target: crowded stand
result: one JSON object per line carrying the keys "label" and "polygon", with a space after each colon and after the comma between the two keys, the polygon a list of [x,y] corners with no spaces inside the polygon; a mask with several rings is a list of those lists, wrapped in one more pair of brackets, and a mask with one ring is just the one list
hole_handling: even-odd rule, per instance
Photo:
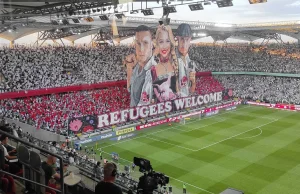
{"label": "crowded stand", "polygon": [[296,47],[292,49],[284,51],[279,52],[257,49],[253,48],[249,46],[239,46],[235,45],[226,47],[222,46],[195,46],[190,49],[190,57],[198,63],[197,71],[204,72],[202,71],[225,72],[239,72],[243,71],[250,72],[259,72],[282,73],[291,73],[296,74],[300,73],[299,62],[300,62],[299,55],[297,51]]}
{"label": "crowded stand", "polygon": [[96,115],[111,112],[129,107],[129,94],[125,87],[113,87],[108,89],[102,89],[83,91],[72,92],[63,94],[57,94],[34,97],[15,99],[7,99],[1,101],[1,112],[5,113],[7,117],[14,118],[28,123],[33,123],[37,129],[41,128],[60,133],[66,132],[62,130],[67,128],[67,122],[69,118],[78,117],[85,115]]}
{"label": "crowded stand", "polygon": [[196,88],[195,93],[199,95],[209,94],[210,93],[219,92],[224,90],[224,88],[220,82],[212,76],[201,76],[196,79]]}
{"label": "crowded stand", "polygon": [[[122,65],[122,59],[129,54],[133,52],[133,48],[124,46],[112,47],[111,46],[98,48],[82,47],[53,47],[31,48],[20,46],[13,48],[3,48],[0,51],[1,56],[0,65],[1,72],[6,79],[5,83],[1,83],[1,89],[12,91],[28,90],[42,88],[49,88],[74,85],[89,84],[97,83],[105,81],[125,80],[126,74]],[[270,52],[263,50],[256,50],[249,46],[239,46],[235,45],[226,47],[216,46],[193,46],[190,50],[190,57],[198,63],[196,70],[201,72],[205,71],[226,72],[235,71],[285,73],[300,73],[299,66],[299,58],[296,50],[290,49],[286,55]]]}
{"label": "crowded stand", "polygon": [[0,66],[1,72],[6,79],[5,89],[12,91],[29,90],[41,88],[49,88],[74,85],[88,84],[97,83],[105,81],[125,80],[126,75],[122,65],[122,57],[130,53],[132,49],[128,47],[104,47],[100,48],[80,47],[50,47],[32,48],[17,46],[14,48],[2,48],[0,51]]}
{"label": "crowded stand", "polygon": [[219,75],[214,77],[226,88],[234,88],[233,92],[234,96],[244,98],[242,99],[247,99],[265,101],[275,103],[285,103],[300,104],[300,93],[299,89],[300,85],[300,79],[298,78],[281,77],[265,76],[258,76],[236,75]]}

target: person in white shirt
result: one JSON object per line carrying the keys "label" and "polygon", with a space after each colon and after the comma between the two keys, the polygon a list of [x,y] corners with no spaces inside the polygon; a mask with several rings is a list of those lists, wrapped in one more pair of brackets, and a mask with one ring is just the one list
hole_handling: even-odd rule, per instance
{"label": "person in white shirt", "polygon": [[69,153],[69,164],[71,165],[75,164],[74,159],[74,155],[71,153]]}
{"label": "person in white shirt", "polygon": [[[12,151],[7,151],[7,148],[4,146],[7,145],[8,141],[8,137],[7,136],[2,134],[0,138],[2,148],[3,148],[5,158],[8,160],[12,160],[17,159],[17,156],[12,156],[12,154],[16,153],[16,149],[10,150]],[[16,162],[17,163],[9,163],[9,172],[13,174],[17,174],[16,173],[20,172],[20,164]]]}
{"label": "person in white shirt", "polygon": [[8,141],[8,137],[5,135],[1,135],[0,140],[1,142],[1,146],[3,147],[4,152],[4,156],[5,156],[7,160],[12,160],[17,158],[17,156],[12,156],[9,154],[12,154],[16,152],[16,149],[14,149],[8,152],[5,146],[6,144],[7,146]]}

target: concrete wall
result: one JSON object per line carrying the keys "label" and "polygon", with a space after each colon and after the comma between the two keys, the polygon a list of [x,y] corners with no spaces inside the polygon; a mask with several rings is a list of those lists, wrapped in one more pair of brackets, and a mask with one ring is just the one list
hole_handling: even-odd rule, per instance
{"label": "concrete wall", "polygon": [[24,133],[28,132],[30,134],[34,137],[41,140],[46,141],[54,141],[59,142],[64,141],[66,140],[65,136],[60,135],[52,132],[41,129],[38,130],[34,127],[25,123],[19,122],[19,121],[8,118],[6,118],[7,122],[11,124],[11,123],[15,123],[16,125],[21,127]]}

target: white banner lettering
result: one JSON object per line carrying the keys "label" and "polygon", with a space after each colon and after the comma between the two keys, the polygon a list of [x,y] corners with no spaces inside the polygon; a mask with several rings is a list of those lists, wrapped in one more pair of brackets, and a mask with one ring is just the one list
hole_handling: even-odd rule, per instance
{"label": "white banner lettering", "polygon": [[[145,118],[147,117],[165,113],[172,111],[172,103],[171,101],[167,101],[165,102],[139,107],[118,111],[107,114],[99,115],[98,118],[98,128],[101,128],[107,126],[116,124],[121,122],[125,122],[128,118],[128,116],[130,120],[135,120],[139,118]],[[196,96],[176,99],[173,102],[174,105],[176,110],[180,110],[185,108],[189,108],[213,102],[218,102],[222,100],[222,92],[216,92],[218,93],[214,93]]]}

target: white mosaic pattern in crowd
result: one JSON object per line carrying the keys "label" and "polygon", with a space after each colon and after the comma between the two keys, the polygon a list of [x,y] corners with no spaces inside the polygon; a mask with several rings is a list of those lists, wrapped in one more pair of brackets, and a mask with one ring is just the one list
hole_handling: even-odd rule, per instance
{"label": "white mosaic pattern in crowd", "polygon": [[[12,91],[57,87],[73,85],[88,84],[97,83],[105,81],[125,80],[127,77],[122,65],[122,58],[132,52],[132,49],[128,47],[111,47],[99,48],[77,47],[48,47],[34,48],[18,47],[13,49],[3,48],[0,51],[0,68],[7,81],[6,88]],[[65,70],[72,69],[72,72],[68,74]]]}
{"label": "white mosaic pattern in crowd", "polygon": [[[242,71],[251,72],[261,72],[284,73],[291,73],[296,74],[300,73],[300,59],[297,59],[279,55],[270,55],[265,52],[257,52],[251,51],[251,46],[233,46],[223,47],[215,46],[217,47],[209,46],[200,46],[191,48],[190,53],[190,57],[194,60],[198,62],[198,67],[197,71],[229,72],[233,71],[236,72]],[[288,53],[299,52],[299,48],[290,46],[290,48],[285,52]]]}
{"label": "white mosaic pattern in crowd", "polygon": [[278,102],[282,103],[287,103],[300,104],[300,78],[273,77],[271,76],[257,76],[235,75],[220,75],[218,76],[213,76],[226,88],[234,88],[233,92],[235,97],[236,96],[243,98],[249,98],[253,100],[257,100],[268,101],[273,103]]}

